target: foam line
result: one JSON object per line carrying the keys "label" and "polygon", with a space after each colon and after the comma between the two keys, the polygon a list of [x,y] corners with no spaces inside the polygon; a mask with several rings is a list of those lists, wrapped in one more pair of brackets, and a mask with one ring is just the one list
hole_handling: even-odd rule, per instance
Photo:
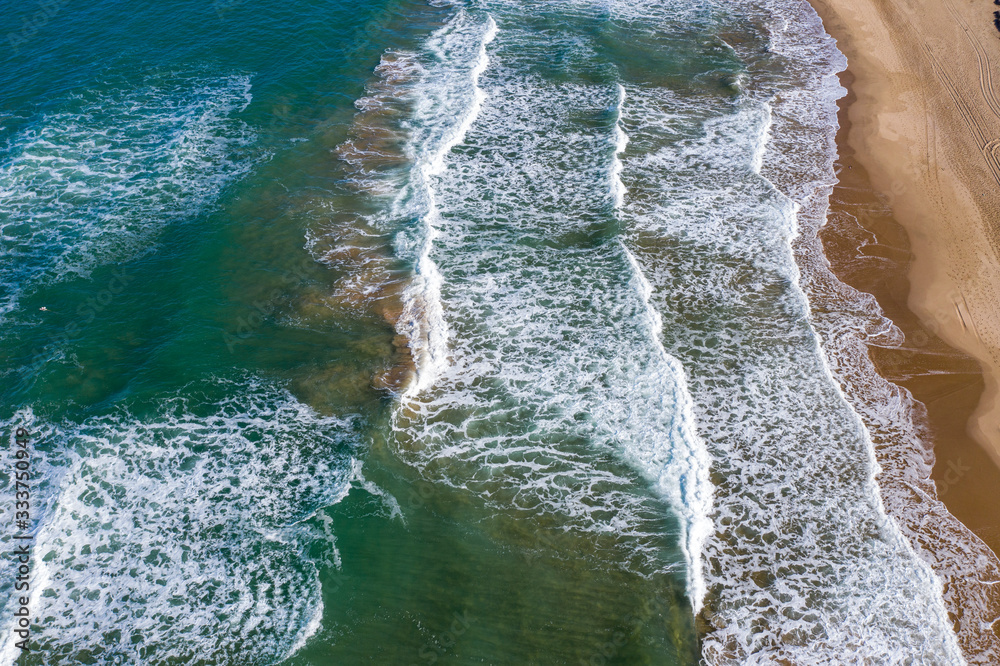
{"label": "foam line", "polygon": [[[679,361],[667,353],[663,345],[663,320],[650,301],[654,290],[633,254],[619,238],[632,273],[632,281],[641,297],[649,340],[661,365],[667,369],[675,389],[671,397],[671,408],[679,415],[678,437],[667,440],[666,446],[681,449],[678,455],[667,455],[653,450],[640,461],[646,473],[656,481],[658,491],[670,501],[672,507],[681,518],[681,542],[687,565],[687,592],[695,613],[701,612],[707,590],[704,574],[703,545],[714,528],[710,517],[712,506],[712,487],[709,475],[710,459],[706,446],[696,431],[692,397],[688,390],[684,371]],[[620,215],[627,191],[621,178],[624,167],[620,156],[627,148],[629,139],[622,125],[627,90],[619,83],[614,131],[615,149],[613,160],[611,189],[615,202],[616,214]],[[664,459],[676,461],[674,465],[662,465]]]}
{"label": "foam line", "polygon": [[678,360],[668,354],[662,344],[662,319],[651,303],[652,289],[634,256],[623,243],[623,249],[633,272],[633,280],[645,303],[650,339],[654,344],[660,360],[673,378],[675,390],[671,396],[671,407],[678,415],[678,437],[668,441],[669,447],[683,449],[668,457],[677,460],[678,464],[660,467],[665,456],[653,452],[643,461],[646,473],[655,479],[658,491],[670,501],[672,507],[681,518],[681,542],[687,565],[687,591],[695,614],[700,613],[707,592],[703,557],[704,543],[714,528],[710,517],[712,506],[712,487],[709,475],[710,459],[703,441],[697,433],[692,398],[688,390],[683,368]]}
{"label": "foam line", "polygon": [[[411,148],[417,157],[414,170],[416,195],[423,205],[414,277],[402,295],[403,311],[397,325],[397,331],[408,338],[416,375],[415,379],[403,392],[404,397],[411,397],[430,387],[448,363],[448,330],[441,304],[441,274],[431,256],[438,233],[439,213],[434,181],[444,171],[447,155],[463,141],[466,134],[480,114],[486,95],[479,86],[479,78],[489,65],[487,47],[497,35],[498,27],[492,16],[487,16],[485,26],[478,38],[477,58],[467,74],[471,87],[471,95],[457,125],[445,128],[443,135],[423,137],[427,144]],[[430,40],[430,50],[438,61],[448,62],[453,39],[465,37],[460,29],[470,16],[463,10],[447,25],[438,31]],[[446,109],[436,108],[425,98],[422,105],[426,112],[448,113]],[[443,84],[455,83],[447,80]]]}
{"label": "foam line", "polygon": [[612,194],[616,211],[620,211],[623,206],[627,190],[621,178],[624,167],[620,155],[626,150],[629,140],[627,135],[622,127],[621,121],[626,97],[626,91],[623,85],[618,84],[618,101],[616,107],[616,120],[614,128],[615,140],[615,149],[612,168]]}
{"label": "foam line", "polygon": [[[785,16],[784,22],[774,21],[771,29],[773,52],[796,63],[808,62],[816,72],[776,99],[775,130],[770,139],[763,171],[778,190],[802,205],[795,207],[796,238],[792,241],[803,289],[814,309],[811,319],[825,363],[825,369],[864,426],[865,441],[872,455],[871,492],[878,497],[879,511],[898,533],[915,560],[924,563],[924,579],[938,617],[936,625],[949,643],[953,632],[965,659],[972,664],[996,664],[1000,658],[1000,641],[990,627],[1000,613],[1000,596],[986,581],[1000,579],[1000,560],[978,537],[957,520],[937,497],[930,475],[934,457],[925,409],[907,390],[884,379],[869,358],[868,344],[898,346],[904,343],[902,333],[884,315],[875,299],[844,284],[832,273],[818,230],[826,224],[860,226],[851,216],[829,215],[828,198],[836,178],[832,164],[836,156],[837,100],[845,93],[836,74],[847,64],[810,5],[782,0],[767,0],[763,3],[771,16]],[[961,663],[961,657],[951,656],[948,663]]]}
{"label": "foam line", "polygon": [[[906,659],[954,665],[962,661],[942,600],[940,583],[887,515],[873,480],[878,470],[871,438],[847,403],[823,356],[812,320],[825,315],[810,312],[793,250],[801,240],[803,219],[827,193],[832,146],[823,135],[837,115],[819,106],[808,86],[838,62],[812,34],[805,37],[798,54],[784,55],[784,37],[769,35],[772,57],[753,71],[746,63],[757,63],[752,38],[734,41],[747,55],[732,68],[746,67],[748,85],[701,98],[667,86],[627,85],[628,103],[623,124],[632,143],[622,156],[631,192],[623,208],[621,226],[630,248],[653,290],[650,300],[663,319],[664,346],[685,368],[697,426],[712,458],[714,528],[704,541],[706,596],[700,619],[705,622],[702,659],[713,666],[755,663],[898,662]],[[629,3],[638,30],[666,18],[656,3]],[[797,3],[790,1],[760,17],[765,25]],[[836,336],[854,324],[842,318],[831,327]],[[808,21],[790,21],[787,30],[811,29]],[[776,173],[784,174],[781,192],[771,183]],[[796,134],[817,124],[821,133]],[[823,310],[837,310],[831,298]],[[886,330],[881,321],[869,330]]]}
{"label": "foam line", "polygon": [[690,469],[687,420],[678,412],[681,372],[667,365],[650,340],[653,324],[621,245],[589,242],[595,224],[609,224],[609,181],[614,182],[608,139],[616,146],[627,138],[592,123],[620,100],[620,89],[588,81],[551,81],[532,70],[540,54],[566,48],[569,61],[590,56],[588,45],[571,35],[551,34],[541,43],[510,13],[495,47],[495,60],[482,78],[490,100],[464,138],[469,150],[454,151],[434,187],[443,225],[433,253],[444,279],[442,293],[451,330],[448,365],[431,388],[407,401],[394,414],[394,451],[431,482],[459,488],[499,520],[520,526],[511,546],[529,553],[560,557],[558,542],[571,541],[598,561],[614,561],[645,577],[667,576],[681,584],[690,572],[682,550],[700,537],[670,505],[665,487],[700,486],[685,473]]}

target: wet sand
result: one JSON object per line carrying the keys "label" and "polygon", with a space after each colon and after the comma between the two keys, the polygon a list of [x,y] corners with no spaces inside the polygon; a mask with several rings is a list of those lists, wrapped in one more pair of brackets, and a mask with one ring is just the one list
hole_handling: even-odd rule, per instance
{"label": "wet sand", "polygon": [[885,312],[907,335],[903,348],[870,348],[872,357],[883,376],[909,389],[926,407],[936,458],[933,476],[946,507],[996,552],[1000,552],[1000,263],[996,260],[1000,237],[1000,41],[992,23],[993,4],[985,0],[942,0],[938,4],[911,0],[810,0],[850,63],[842,81],[851,93],[840,102],[839,184],[832,194],[830,220],[822,235],[834,272],[846,283],[875,295]]}
{"label": "wet sand", "polygon": [[[906,231],[895,218],[885,196],[872,187],[870,178],[847,139],[852,127],[847,112],[857,96],[852,92],[840,102],[839,157],[836,166],[840,183],[833,190],[827,226],[820,233],[834,273],[845,283],[875,296],[886,315],[903,331],[907,339],[902,347],[870,347],[870,355],[882,376],[910,390],[926,408],[936,459],[933,476],[940,497],[949,510],[996,552],[1000,552],[1000,471],[987,452],[970,434],[968,425],[982,397],[985,387],[981,367],[972,357],[948,346],[907,307],[911,286],[908,277],[913,257]],[[840,79],[850,91],[854,74],[847,70]]]}

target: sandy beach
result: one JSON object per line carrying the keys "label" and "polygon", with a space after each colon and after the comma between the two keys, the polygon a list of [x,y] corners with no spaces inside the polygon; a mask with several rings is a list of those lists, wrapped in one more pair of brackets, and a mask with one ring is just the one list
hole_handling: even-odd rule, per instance
{"label": "sandy beach", "polygon": [[[926,407],[927,445],[933,445],[936,495],[954,515],[995,553],[1000,553],[1000,363],[1000,262],[996,261],[1000,240],[1000,36],[993,24],[993,3],[986,0],[944,0],[934,3],[911,0],[810,0],[848,60],[848,69],[840,77],[849,94],[840,101],[837,172],[839,183],[831,194],[828,222],[820,234],[833,271],[845,282],[876,297],[884,312],[906,335],[902,347],[869,347],[871,357],[882,376],[906,388]],[[990,663],[997,648],[996,599],[991,583],[997,572],[994,558],[956,552],[943,557],[937,552],[928,559],[944,581],[949,612],[969,663]]]}
{"label": "sandy beach", "polygon": [[1000,233],[1000,36],[993,24],[993,4],[984,0],[944,0],[934,3],[911,0],[811,0],[850,63],[846,81],[852,91],[841,117],[848,131],[840,133],[840,185],[833,197],[831,212],[863,207],[858,223],[877,238],[872,254],[880,259],[866,269],[833,259],[834,267],[853,285],[875,294],[888,314],[908,335],[904,350],[873,350],[873,357],[888,378],[906,386],[928,407],[937,457],[934,477],[948,508],[995,550],[1000,549],[1000,508],[995,501],[1000,485],[1000,361],[1000,263],[997,259]]}

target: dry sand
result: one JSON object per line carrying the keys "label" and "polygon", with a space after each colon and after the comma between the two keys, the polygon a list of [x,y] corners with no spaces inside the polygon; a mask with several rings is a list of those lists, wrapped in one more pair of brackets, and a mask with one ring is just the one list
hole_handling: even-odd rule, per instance
{"label": "dry sand", "polygon": [[[1000,255],[1000,35],[993,24],[994,3],[989,0],[810,0],[849,61],[852,97],[848,110],[850,132],[841,137],[842,167],[841,204],[848,189],[875,189],[891,206],[891,215],[868,219],[894,261],[909,266],[908,305],[920,322],[908,321],[907,309],[898,307],[908,288],[898,280],[865,280],[857,275],[847,281],[878,295],[886,311],[916,339],[917,354],[889,362],[873,354],[890,379],[906,384],[929,407],[939,462],[934,473],[947,506],[997,552],[1000,547]],[[935,335],[975,359],[983,369],[979,374],[962,356],[936,343]],[[968,432],[981,447],[971,446],[964,432],[966,420]],[[907,232],[899,235],[892,216]]]}

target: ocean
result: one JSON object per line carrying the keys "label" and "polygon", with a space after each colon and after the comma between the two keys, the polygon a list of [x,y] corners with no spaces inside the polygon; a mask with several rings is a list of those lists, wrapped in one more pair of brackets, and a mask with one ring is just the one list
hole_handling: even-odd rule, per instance
{"label": "ocean", "polygon": [[[979,608],[955,581],[968,576],[977,541],[933,499],[932,454],[922,445],[919,404],[874,373],[864,342],[899,343],[899,333],[873,300],[832,277],[817,239],[833,184],[839,79],[847,62],[802,0],[521,0],[216,1],[149,5],[51,0],[4,11],[0,95],[0,417],[5,444],[0,454],[0,632],[2,664],[802,664],[963,663],[984,626],[955,625],[957,598],[973,618]],[[909,495],[919,486],[937,511],[929,522]]]}

